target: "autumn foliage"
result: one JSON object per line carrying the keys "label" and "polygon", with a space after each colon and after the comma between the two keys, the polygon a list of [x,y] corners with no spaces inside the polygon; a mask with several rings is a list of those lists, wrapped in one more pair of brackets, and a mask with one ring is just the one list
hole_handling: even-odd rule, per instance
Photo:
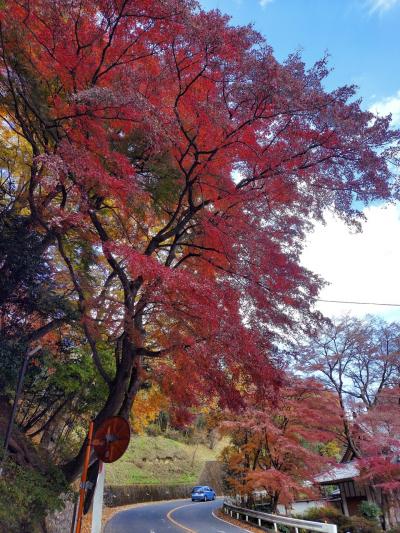
{"label": "autumn foliage", "polygon": [[[1,125],[24,143],[12,145],[22,163],[2,181],[4,216],[17,211],[24,227],[36,231],[56,289],[74,310],[41,317],[34,338],[41,338],[53,328],[72,339],[66,352],[80,346],[89,353],[97,379],[105,386],[104,402],[96,411],[95,424],[114,414],[128,415],[137,392],[148,375],[179,408],[182,416],[217,391],[221,408],[244,406],[239,383],[257,382],[276,391],[282,377],[271,365],[270,352],[280,332],[295,328],[299,318],[313,319],[310,309],[322,281],[299,264],[305,233],[328,207],[350,222],[357,217],[354,199],[365,202],[391,197],[392,166],[400,133],[389,129],[389,120],[362,111],[353,87],[343,87],[327,93],[322,85],[329,71],[324,58],[308,70],[297,54],[280,64],[263,38],[250,27],[235,27],[217,11],[205,12],[191,0],[9,0],[0,12]],[[70,479],[78,474],[83,450],[64,467]]]}
{"label": "autumn foliage", "polygon": [[360,319],[344,316],[315,330],[304,344],[298,342],[292,351],[299,363],[299,368],[313,374],[335,397],[341,412],[341,422],[338,428],[337,438],[341,441],[348,460],[352,460],[359,470],[356,482],[370,486],[379,496],[388,525],[396,525],[399,515],[400,473],[400,393],[399,389],[400,375],[400,331],[398,323],[387,323],[371,316]]}
{"label": "autumn foliage", "polygon": [[149,390],[141,390],[136,396],[132,406],[133,422],[132,427],[135,433],[142,434],[148,426],[155,421],[163,409],[166,410],[168,407],[167,399],[157,387],[153,387]]}
{"label": "autumn foliage", "polygon": [[252,504],[254,491],[265,491],[272,507],[272,512],[276,511],[278,503],[289,506],[297,498],[306,496],[311,497],[319,496],[319,492],[314,485],[314,479],[329,462],[329,458],[324,453],[323,445],[336,442],[336,430],[340,423],[338,404],[330,393],[313,380],[303,380],[292,377],[280,388],[279,399],[260,398],[258,394],[249,397],[246,409],[239,417],[233,415],[231,421],[222,422],[221,430],[230,436],[232,443],[222,454],[226,464],[230,489],[235,494],[246,495],[248,504]]}

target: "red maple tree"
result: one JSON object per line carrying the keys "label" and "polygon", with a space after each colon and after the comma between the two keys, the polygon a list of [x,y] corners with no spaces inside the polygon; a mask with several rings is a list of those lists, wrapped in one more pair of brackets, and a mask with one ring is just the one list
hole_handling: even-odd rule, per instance
{"label": "red maple tree", "polygon": [[316,330],[306,344],[296,347],[295,352],[302,370],[313,374],[335,395],[341,410],[341,423],[338,427],[338,437],[344,445],[345,457],[353,461],[359,472],[357,479],[361,484],[367,484],[374,494],[374,498],[382,505],[388,524],[397,525],[400,514],[398,499],[400,488],[400,394],[399,388],[400,372],[399,360],[400,332],[399,323],[387,323],[375,317],[368,316],[362,320],[345,316]]}
{"label": "red maple tree", "polygon": [[310,379],[304,380],[288,375],[277,396],[266,396],[258,391],[248,394],[246,408],[239,416],[235,413],[221,425],[222,431],[230,435],[231,445],[222,453],[228,473],[227,481],[233,493],[246,496],[248,506],[252,504],[254,491],[265,491],[273,513],[279,503],[288,506],[296,499],[303,495],[314,496],[319,494],[313,485],[314,479],[329,462],[329,458],[322,453],[324,443],[335,442],[337,427],[341,424],[339,404],[332,394],[315,381]]}
{"label": "red maple tree", "polygon": [[[218,390],[222,405],[240,403],[239,378],[271,383],[276,374],[268,363],[269,351],[278,332],[293,327],[298,316],[310,314],[310,306],[322,281],[298,264],[304,236],[314,220],[322,218],[325,208],[333,208],[349,222],[357,217],[354,198],[363,202],[390,197],[391,170],[388,163],[394,156],[399,133],[389,129],[389,120],[361,110],[353,87],[343,87],[327,93],[322,86],[328,71],[325,58],[308,70],[297,54],[280,65],[262,37],[250,27],[235,27],[217,11],[204,12],[193,0],[10,0],[0,13],[0,52],[2,120],[29,145],[26,173],[18,179],[29,214],[26,222],[41,231],[63,288],[67,288],[80,317],[77,326],[109,391],[94,424],[113,414],[127,415],[143,379],[143,365],[152,368],[152,375],[180,408],[193,406],[211,391]],[[84,450],[64,468],[70,478],[77,476]],[[103,345],[113,348],[113,361],[108,360]]]}

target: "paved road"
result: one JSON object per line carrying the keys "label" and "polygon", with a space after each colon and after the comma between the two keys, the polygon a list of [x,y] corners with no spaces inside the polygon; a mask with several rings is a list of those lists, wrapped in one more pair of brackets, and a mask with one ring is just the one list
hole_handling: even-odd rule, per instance
{"label": "paved road", "polygon": [[246,530],[239,527],[233,526],[216,518],[212,515],[212,511],[221,506],[222,500],[211,502],[199,502],[193,503],[189,500],[176,500],[171,502],[152,504],[147,504],[124,511],[122,511],[113,517],[107,524],[105,529],[105,533],[218,533],[236,533],[245,532]]}

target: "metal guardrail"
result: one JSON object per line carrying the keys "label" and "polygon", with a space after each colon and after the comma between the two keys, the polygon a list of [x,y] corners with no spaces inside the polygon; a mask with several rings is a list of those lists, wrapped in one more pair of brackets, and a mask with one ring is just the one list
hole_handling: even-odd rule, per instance
{"label": "metal guardrail", "polygon": [[240,507],[224,502],[223,508],[224,512],[234,518],[248,522],[249,522],[249,518],[253,518],[260,527],[266,524],[273,524],[274,531],[278,531],[278,525],[281,525],[292,528],[298,533],[300,529],[326,533],[337,533],[337,525],[324,523],[298,519],[280,515],[269,514]]}

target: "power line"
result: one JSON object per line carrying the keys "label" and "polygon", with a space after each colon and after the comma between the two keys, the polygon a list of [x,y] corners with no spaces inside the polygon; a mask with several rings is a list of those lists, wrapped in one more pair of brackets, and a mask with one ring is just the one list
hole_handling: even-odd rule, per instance
{"label": "power line", "polygon": [[366,305],[385,306],[396,307],[400,307],[400,304],[388,303],[367,302],[349,301],[334,300],[316,299],[316,301],[328,303],[350,304],[361,305]]}

